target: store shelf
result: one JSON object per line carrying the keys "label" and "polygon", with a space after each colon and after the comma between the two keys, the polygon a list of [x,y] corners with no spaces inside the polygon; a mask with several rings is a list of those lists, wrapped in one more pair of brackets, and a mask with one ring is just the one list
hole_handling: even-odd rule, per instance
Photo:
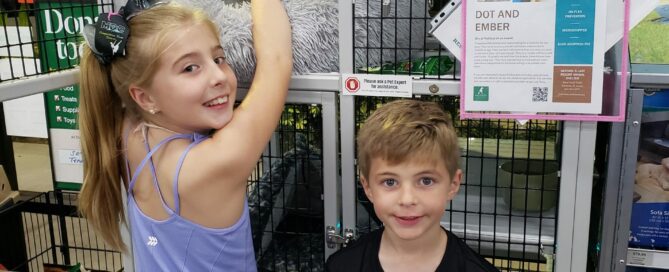
{"label": "store shelf", "polygon": [[669,251],[664,251],[643,249],[633,248],[628,248],[627,255],[627,265],[630,266],[652,268],[669,269]]}
{"label": "store shelf", "polygon": [[666,88],[666,86],[669,86],[669,65],[651,64],[631,64],[631,87],[642,88]]}
{"label": "store shelf", "polygon": [[[555,244],[555,207],[541,213],[533,212],[510,211],[499,192],[495,197],[494,188],[483,187],[483,193],[480,186],[470,186],[465,193],[465,188],[461,187],[460,191],[451,204],[453,212],[447,211],[442,218],[442,225],[461,238],[466,240],[470,246],[476,249],[480,246],[482,254],[490,256],[494,252],[496,256],[510,256],[524,259],[537,257],[540,252],[539,245],[550,247]],[[466,217],[464,212],[458,212],[467,210]],[[481,241],[479,245],[476,241]]]}
{"label": "store shelf", "polygon": [[665,121],[669,121],[669,111],[645,111],[647,112],[642,112],[642,121],[643,123],[656,122]]}

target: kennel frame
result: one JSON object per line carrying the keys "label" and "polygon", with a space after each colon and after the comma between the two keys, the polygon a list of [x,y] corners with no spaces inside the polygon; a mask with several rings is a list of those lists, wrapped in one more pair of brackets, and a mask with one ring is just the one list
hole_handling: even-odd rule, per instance
{"label": "kennel frame", "polygon": [[[563,138],[561,170],[560,194],[558,204],[557,235],[555,239],[556,248],[555,255],[555,271],[585,271],[588,250],[588,234],[592,193],[594,151],[596,131],[596,122],[568,121],[563,123]],[[342,235],[348,230],[355,230],[356,226],[356,193],[355,142],[355,96],[341,96],[340,103],[341,152],[342,208]],[[452,80],[422,80],[414,80],[414,95],[459,95],[459,82]],[[353,33],[348,33],[352,35],[340,35],[339,41],[340,73],[354,73],[354,50]],[[339,0],[339,25],[340,33],[346,33],[354,28],[354,0]]]}
{"label": "kennel frame", "polygon": [[[641,123],[659,120],[651,114],[643,113],[644,90],[662,88],[669,88],[669,73],[660,69],[659,65],[632,65],[631,86],[628,102],[628,110],[625,123],[614,123],[606,128],[609,132],[607,139],[608,146],[606,160],[607,178],[606,182],[607,186],[602,193],[601,239],[599,240],[601,251],[597,261],[600,271],[624,272],[628,266],[664,269],[669,269],[669,265],[666,261],[669,257],[669,250],[653,250],[629,247],[629,241],[633,199],[634,181],[641,134]],[[629,257],[639,253],[648,263],[630,263]],[[666,113],[658,113],[662,116],[666,119]],[[666,260],[663,262],[655,262],[650,260]]]}

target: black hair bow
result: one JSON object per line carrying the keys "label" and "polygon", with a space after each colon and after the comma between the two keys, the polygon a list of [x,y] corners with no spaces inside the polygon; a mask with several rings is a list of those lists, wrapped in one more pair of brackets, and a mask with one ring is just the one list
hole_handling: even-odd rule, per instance
{"label": "black hair bow", "polygon": [[90,24],[85,26],[83,31],[83,35],[86,42],[95,56],[102,64],[107,65],[116,57],[125,56],[125,49],[130,30],[127,22],[133,17],[142,11],[150,8],[159,4],[165,3],[165,0],[128,0],[125,6],[121,7],[118,13],[110,12],[100,14],[94,24]]}

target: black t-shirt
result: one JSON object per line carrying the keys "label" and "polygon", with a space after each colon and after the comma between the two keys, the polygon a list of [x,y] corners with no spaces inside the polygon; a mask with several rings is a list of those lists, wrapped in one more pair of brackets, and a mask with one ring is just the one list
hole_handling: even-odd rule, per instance
{"label": "black t-shirt", "polygon": [[[326,263],[326,271],[335,272],[352,272],[356,271],[373,272],[381,272],[383,270],[378,257],[382,235],[384,228],[380,228],[362,237],[347,247],[340,250],[329,257]],[[461,240],[449,231],[444,230],[448,236],[446,250],[439,265],[435,272],[485,272],[500,271],[493,266],[470,248]]]}

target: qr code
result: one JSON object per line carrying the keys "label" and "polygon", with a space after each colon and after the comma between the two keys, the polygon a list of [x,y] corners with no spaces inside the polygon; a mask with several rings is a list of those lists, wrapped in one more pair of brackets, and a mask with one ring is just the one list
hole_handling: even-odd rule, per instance
{"label": "qr code", "polygon": [[548,99],[548,87],[533,87],[532,90],[532,101],[535,102],[546,102]]}

